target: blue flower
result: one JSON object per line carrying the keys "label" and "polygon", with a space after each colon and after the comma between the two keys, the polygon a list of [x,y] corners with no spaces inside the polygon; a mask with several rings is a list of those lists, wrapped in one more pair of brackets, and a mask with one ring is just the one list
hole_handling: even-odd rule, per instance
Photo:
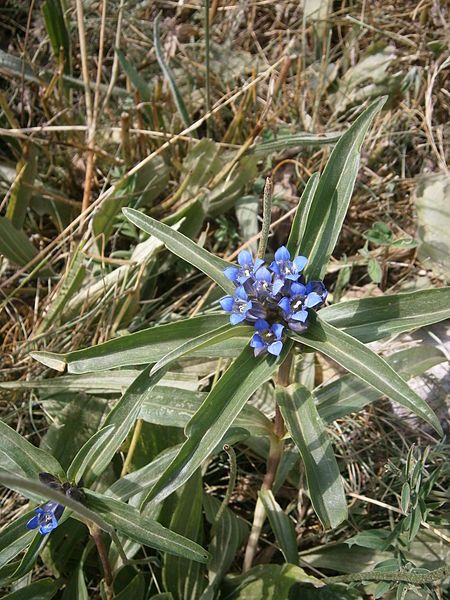
{"label": "blue flower", "polygon": [[48,534],[58,526],[58,522],[64,511],[64,506],[61,505],[54,501],[49,501],[42,506],[35,509],[35,516],[28,521],[26,525],[28,529],[39,529],[39,532],[43,535]]}
{"label": "blue flower", "polygon": [[241,286],[236,289],[236,297],[228,295],[221,299],[220,303],[222,307],[226,312],[230,312],[230,324],[235,325],[243,321],[247,318],[248,313],[252,307],[252,301],[250,301],[246,292],[243,286]]}
{"label": "blue flower", "polygon": [[297,281],[308,261],[307,257],[301,256],[296,256],[292,262],[290,253],[286,247],[282,246],[275,253],[275,260],[271,263],[270,268],[276,276],[273,286],[274,295],[280,292],[285,283],[285,280]]}
{"label": "blue flower", "polygon": [[254,355],[257,356],[267,352],[275,356],[279,356],[282,350],[283,343],[282,342],[282,338],[284,326],[278,323],[271,325],[265,320],[260,319],[255,322],[255,329],[256,331],[251,340],[250,345],[254,350]]}
{"label": "blue flower", "polygon": [[233,282],[237,284],[243,284],[250,278],[255,276],[257,271],[264,263],[263,259],[257,258],[253,261],[252,255],[248,251],[244,250],[238,254],[238,262],[241,268],[229,267],[224,270],[225,276]]}

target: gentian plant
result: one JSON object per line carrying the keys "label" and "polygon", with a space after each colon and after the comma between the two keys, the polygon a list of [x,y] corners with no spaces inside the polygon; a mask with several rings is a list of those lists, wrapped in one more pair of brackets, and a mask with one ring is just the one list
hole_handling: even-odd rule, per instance
{"label": "gentian plant", "polygon": [[[441,424],[429,405],[409,387],[391,356],[387,361],[367,344],[450,317],[450,288],[444,288],[355,300],[329,305],[323,280],[349,204],[357,172],[362,139],[385,100],[380,98],[368,107],[336,144],[323,172],[312,176],[306,185],[285,246],[268,250],[271,197],[270,180],[265,189],[263,226],[256,256],[242,248],[235,264],[215,256],[175,229],[131,208],[122,211],[130,222],[176,255],[205,273],[213,283],[203,301],[201,314],[121,336],[92,347],[64,354],[35,351],[33,357],[48,367],[67,374],[53,380],[43,380],[33,385],[84,386],[93,403],[94,394],[107,394],[110,406],[100,428],[64,467],[44,449],[38,449],[6,425],[0,425],[0,449],[12,458],[0,473],[0,481],[40,504],[35,514],[29,513],[21,524],[17,553],[31,544],[27,564],[36,559],[43,544],[76,518],[87,524],[102,560],[107,596],[112,597],[112,578],[120,569],[131,568],[138,578],[143,576],[147,554],[138,554],[144,545],[162,556],[164,589],[175,597],[206,600],[220,596],[224,579],[240,547],[245,547],[243,570],[256,579],[266,576],[252,567],[266,516],[297,585],[324,584],[299,568],[298,541],[292,522],[276,500],[276,491],[289,475],[297,482],[299,470],[306,475],[306,493],[324,529],[336,529],[348,516],[348,503],[340,470],[327,430],[328,424],[384,396],[412,411],[442,436]],[[251,530],[227,505],[235,484],[236,469],[232,446],[238,443],[249,444],[268,464],[253,512]],[[298,374],[298,366],[310,360],[311,352],[323,353],[349,372],[343,379],[314,388],[314,376],[307,384]],[[209,462],[225,448],[230,457],[230,481],[226,495],[204,494],[202,479]],[[184,430],[172,443],[164,436],[164,452],[133,467],[148,424]],[[217,360],[214,379],[207,391],[189,390],[179,384],[193,362]],[[75,498],[38,481],[41,470],[83,489],[83,497]],[[271,419],[248,401],[262,388],[273,400]],[[236,591],[248,581],[245,574],[227,583]],[[410,565],[416,583],[427,580]],[[204,537],[204,517],[209,523],[210,538]],[[401,560],[395,570],[406,578]],[[66,520],[52,533],[63,513]],[[382,582],[384,569],[376,574]],[[23,577],[24,566],[16,571]]]}

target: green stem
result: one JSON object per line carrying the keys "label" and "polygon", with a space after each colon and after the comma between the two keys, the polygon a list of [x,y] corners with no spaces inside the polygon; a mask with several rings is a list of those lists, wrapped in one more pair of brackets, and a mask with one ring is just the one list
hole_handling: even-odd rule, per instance
{"label": "green stem", "polygon": [[267,177],[265,184],[263,198],[263,220],[260,239],[257,254],[258,258],[264,258],[267,246],[268,238],[270,229],[271,219],[272,198],[273,192],[273,183],[271,177]]}
{"label": "green stem", "polygon": [[234,451],[232,447],[227,444],[226,443],[223,447],[224,450],[228,455],[230,462],[230,474],[229,481],[226,492],[225,496],[215,518],[215,522],[218,523],[226,507],[230,500],[233,491],[235,487],[237,474],[237,465],[236,456]]}
{"label": "green stem", "polygon": [[131,462],[138,443],[142,428],[143,424],[143,420],[139,418],[136,422],[133,434],[130,445],[120,476],[123,477],[128,473]]}

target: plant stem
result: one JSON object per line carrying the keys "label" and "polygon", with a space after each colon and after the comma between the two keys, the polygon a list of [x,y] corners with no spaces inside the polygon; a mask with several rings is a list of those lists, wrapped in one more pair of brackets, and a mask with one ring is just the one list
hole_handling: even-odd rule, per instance
{"label": "plant stem", "polygon": [[[205,41],[205,90],[206,100],[205,104],[206,108],[206,113],[210,113],[211,109],[210,78],[210,31],[209,24],[210,26],[209,7],[209,0],[205,0],[204,19]],[[211,137],[211,120],[208,120],[206,124],[207,130],[207,137]]]}
{"label": "plant stem", "polygon": [[235,487],[237,474],[237,467],[236,456],[234,451],[232,447],[227,444],[226,443],[223,447],[224,450],[228,455],[230,462],[230,477],[225,496],[216,514],[215,523],[218,523],[225,510],[226,507],[231,497],[233,491]]}
{"label": "plant stem", "polygon": [[263,220],[260,239],[257,254],[258,258],[264,258],[265,253],[266,251],[271,221],[272,196],[273,192],[273,183],[271,177],[267,177],[265,184],[263,198]]}
{"label": "plant stem", "polygon": [[107,600],[111,600],[114,595],[112,584],[113,582],[113,578],[111,566],[108,557],[108,553],[103,539],[101,530],[95,524],[90,524],[88,525],[91,536],[95,542],[100,560],[101,561],[104,573],[105,591]]}
{"label": "plant stem", "polygon": [[121,477],[123,477],[127,474],[138,443],[143,424],[143,420],[139,418],[136,422],[133,434],[130,445],[121,473]]}
{"label": "plant stem", "polygon": [[[262,501],[258,498],[255,508],[253,522],[245,553],[243,565],[243,572],[247,571],[251,568],[256,552],[258,542],[266,516],[265,510]],[[280,462],[283,454],[284,441],[276,435],[270,437],[270,447],[266,473],[260,490],[271,490],[276,474]]]}

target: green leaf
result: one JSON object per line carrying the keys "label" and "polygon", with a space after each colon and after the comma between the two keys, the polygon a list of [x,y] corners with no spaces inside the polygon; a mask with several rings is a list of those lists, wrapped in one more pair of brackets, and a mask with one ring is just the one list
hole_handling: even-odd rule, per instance
{"label": "green leaf", "polygon": [[131,597],[134,600],[143,600],[146,596],[146,581],[144,576],[142,573],[138,573],[131,581],[128,585],[117,594],[114,595],[114,600],[130,600]]}
{"label": "green leaf", "polygon": [[369,276],[373,282],[378,284],[382,281],[383,273],[382,269],[377,259],[371,257],[368,262],[368,272]]}
{"label": "green leaf", "polygon": [[[119,337],[99,345],[65,354],[36,351],[30,354],[33,358],[51,368],[61,371],[66,370],[70,373],[86,373],[126,366],[155,363],[187,341],[197,336],[225,325],[230,320],[226,314],[216,314],[177,321],[164,325],[152,327],[129,335]],[[199,356],[210,356],[207,353]]]}
{"label": "green leaf", "polygon": [[290,336],[297,341],[323,353],[334,360],[348,371],[361,378],[383,394],[388,396],[392,400],[404,406],[426,421],[442,436],[442,429],[438,419],[426,402],[410,389],[407,384],[386,361],[353,337],[316,317],[311,319],[311,323],[307,331],[302,336],[291,332]]}
{"label": "green leaf", "polygon": [[235,337],[245,337],[250,338],[254,330],[251,326],[233,326],[229,324],[212,331],[209,331],[186,342],[163,357],[152,369],[152,374],[173,362],[184,355],[199,349],[201,349]]}
{"label": "green leaf", "polygon": [[67,585],[62,596],[62,600],[89,600],[89,593],[86,584],[84,576],[82,564],[79,564],[73,571],[67,583]]}
{"label": "green leaf", "polygon": [[135,225],[147,233],[153,235],[164,243],[169,250],[187,262],[191,264],[203,272],[220,286],[226,293],[233,294],[235,289],[234,285],[223,273],[224,269],[230,266],[229,263],[210,253],[185,236],[181,233],[176,231],[172,228],[159,222],[143,213],[130,208],[124,208],[123,212],[128,219]]}
{"label": "green leaf", "polygon": [[200,408],[187,425],[186,430],[187,439],[179,453],[150,492],[145,501],[159,502],[170,494],[187,480],[210,454],[233,423],[247,400],[265,381],[269,379],[290,348],[290,344],[286,344],[282,356],[278,361],[273,357],[265,357],[255,358],[251,348],[247,347],[222,376],[206,398]]}
{"label": "green leaf", "polygon": [[206,517],[208,521],[212,526],[211,535],[211,541],[208,549],[210,556],[207,564],[209,583],[200,600],[212,600],[216,589],[221,583],[223,578],[227,573],[234,560],[239,549],[247,538],[249,533],[249,528],[243,519],[237,517],[233,511],[226,507],[218,521],[216,521],[216,515],[221,505],[220,501],[210,495],[204,494],[203,499],[203,503]]}
{"label": "green leaf", "polygon": [[[170,524],[170,529],[175,532],[201,544],[203,536],[202,501],[202,479],[201,474],[198,470],[186,483],[177,500],[175,509]],[[175,600],[183,600],[187,598],[199,598],[206,584],[204,568],[198,563],[175,556],[165,555],[163,562],[162,576],[164,583],[164,589],[172,593]]]}
{"label": "green leaf", "polygon": [[411,496],[411,491],[410,486],[408,482],[405,482],[402,487],[401,494],[401,505],[403,513],[407,514],[409,508]]}
{"label": "green leaf", "polygon": [[131,200],[135,200],[134,194],[136,189],[137,175],[126,178],[120,182],[114,191],[114,193],[104,200],[95,212],[92,222],[92,230],[100,250],[104,249],[109,240],[114,227],[114,219],[120,212],[122,208],[128,204]]}
{"label": "green leaf", "polygon": [[34,479],[38,479],[39,472],[48,472],[58,477],[64,477],[64,471],[59,463],[53,456],[41,449],[34,446],[12,428],[0,421],[0,467],[15,474],[19,473]]}
{"label": "green leaf", "polygon": [[30,584],[2,597],[5,600],[51,600],[57,592],[62,582],[52,580],[49,578],[45,578]]}
{"label": "green leaf", "polygon": [[10,575],[9,580],[12,582],[22,579],[28,573],[33,569],[39,556],[42,552],[48,541],[48,537],[43,536],[38,532],[34,531],[32,540],[21,560],[14,572]]}
{"label": "green leaf", "polygon": [[23,551],[31,542],[35,535],[35,531],[26,530],[26,524],[34,515],[34,511],[30,511],[5,526],[0,532],[0,568],[5,565]]}
{"label": "green leaf", "polygon": [[84,477],[86,485],[100,475],[108,465],[137,420],[144,400],[152,393],[153,388],[163,375],[163,370],[150,376],[151,366],[150,364],[136,379],[130,386],[119,401],[105,419],[102,429],[113,427],[113,431],[109,434],[105,433],[105,437],[97,452],[92,453],[92,446],[97,444],[100,432],[96,434],[96,440],[95,444],[90,440],[86,442],[87,448],[83,447],[74,459],[75,466],[69,466],[70,472],[74,471],[81,473],[81,466],[84,467]]}
{"label": "green leaf", "polygon": [[[314,394],[317,400],[319,414],[326,423],[330,423],[351,413],[359,411],[369,404],[381,398],[382,394],[367,383],[352,374],[346,374],[338,379],[315,390]],[[435,365],[442,363],[445,359],[444,353],[434,346],[424,344],[420,346],[403,350],[393,354],[386,358],[389,365],[401,376],[406,379],[419,375]]]}
{"label": "green leaf", "polygon": [[259,142],[256,142],[251,148],[252,152],[259,157],[260,156],[264,156],[276,152],[283,151],[287,148],[295,147],[314,146],[318,146],[337,143],[341,137],[343,133],[314,134],[300,133],[299,134],[285,135],[280,135],[277,139]]}
{"label": "green leaf", "polygon": [[150,102],[151,98],[150,89],[146,81],[142,77],[136,69],[125,57],[124,53],[118,48],[116,48],[115,51],[118,57],[122,67],[131,83],[139,93],[142,101],[146,102]]}
{"label": "green leaf", "polygon": [[77,483],[83,478],[84,474],[89,468],[105,444],[114,433],[115,429],[115,425],[108,425],[110,426],[103,427],[92,436],[81,448],[73,459],[67,471],[67,477],[69,481],[73,481]]}
{"label": "green leaf", "polygon": [[303,254],[308,257],[309,261],[305,271],[309,279],[323,279],[329,259],[338,239],[351,197],[359,166],[361,146],[366,133],[371,124],[374,117],[379,112],[386,101],[386,96],[374,101],[356,120],[347,132],[342,135],[334,148],[319,182],[308,216],[307,222],[300,245]]}
{"label": "green leaf", "polygon": [[59,61],[62,53],[64,60],[64,72],[67,76],[71,74],[71,45],[70,38],[65,21],[63,8],[61,4],[61,0],[46,0],[42,6],[42,11],[45,24],[55,58]]}
{"label": "green leaf", "polygon": [[152,519],[146,516],[130,505],[86,489],[87,506],[102,516],[106,522],[130,539],[152,548],[191,560],[201,562],[206,562],[208,558],[208,553],[196,543],[171,531]]}
{"label": "green leaf", "polygon": [[366,298],[342,302],[332,306],[321,309],[320,318],[336,328],[341,329],[360,341],[366,343],[392,335],[408,331],[450,318],[450,286],[445,288],[431,289],[393,295],[387,295],[375,298]]}
{"label": "green leaf", "polygon": [[295,384],[287,388],[277,388],[276,397],[288,430],[303,459],[308,485],[309,494],[314,510],[325,528],[334,528],[347,518],[347,507],[343,484],[332,446],[327,434],[325,426],[318,413],[311,393],[303,386]]}
{"label": "green leaf", "polygon": [[291,228],[287,244],[287,247],[292,257],[302,254],[303,250],[301,243],[304,237],[309,213],[319,181],[319,173],[314,173],[309,179],[301,197],[297,208]]}
{"label": "green leaf", "polygon": [[261,490],[258,493],[267,515],[279,547],[284,556],[286,562],[294,565],[298,563],[298,553],[295,529],[293,522],[285,513],[277,502],[271,490]]}

